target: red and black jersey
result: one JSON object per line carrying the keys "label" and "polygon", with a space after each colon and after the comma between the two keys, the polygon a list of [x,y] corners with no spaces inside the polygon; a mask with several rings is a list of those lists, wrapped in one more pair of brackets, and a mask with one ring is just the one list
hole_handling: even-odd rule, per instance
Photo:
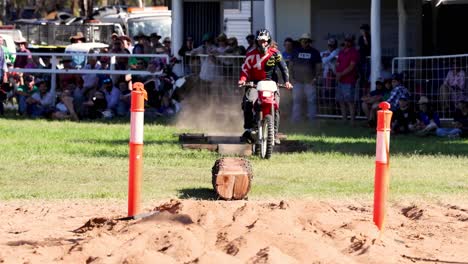
{"label": "red and black jersey", "polygon": [[245,81],[259,81],[267,79],[275,80],[276,68],[278,67],[282,74],[283,79],[285,82],[289,82],[289,76],[288,69],[285,62],[282,57],[281,52],[275,48],[268,48],[266,52],[263,55],[257,48],[247,53],[246,57],[241,69],[241,73],[240,80]]}

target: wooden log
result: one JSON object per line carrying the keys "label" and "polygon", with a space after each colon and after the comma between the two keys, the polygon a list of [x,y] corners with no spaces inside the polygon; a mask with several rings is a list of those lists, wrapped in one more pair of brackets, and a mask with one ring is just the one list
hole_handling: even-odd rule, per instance
{"label": "wooden log", "polygon": [[248,160],[241,158],[221,158],[216,161],[212,169],[212,181],[213,187],[220,198],[227,200],[237,200],[246,198],[251,186],[251,182],[253,177],[252,168]]}
{"label": "wooden log", "polygon": [[182,144],[182,148],[185,149],[191,149],[200,150],[205,149],[211,151],[217,151],[218,149],[218,145],[214,144]]}

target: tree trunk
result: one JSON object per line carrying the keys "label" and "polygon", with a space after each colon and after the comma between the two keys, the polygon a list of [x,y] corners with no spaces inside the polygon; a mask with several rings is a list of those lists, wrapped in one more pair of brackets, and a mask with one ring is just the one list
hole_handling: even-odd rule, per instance
{"label": "tree trunk", "polygon": [[212,181],[213,187],[220,198],[227,200],[237,200],[246,198],[251,186],[251,182],[253,177],[252,168],[248,160],[241,158],[221,158],[216,161],[212,169]]}

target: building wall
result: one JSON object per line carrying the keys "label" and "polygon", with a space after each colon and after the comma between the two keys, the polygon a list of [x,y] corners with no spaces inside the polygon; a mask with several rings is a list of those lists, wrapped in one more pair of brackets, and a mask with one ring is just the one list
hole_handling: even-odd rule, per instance
{"label": "building wall", "polygon": [[[364,23],[370,24],[370,0],[294,0],[282,1],[276,0],[277,14],[277,33],[278,39],[281,44],[285,37],[290,36],[297,39],[302,33],[310,32],[315,41],[314,46],[320,50],[326,49],[327,38],[334,37],[341,43],[345,34],[352,34],[359,38],[359,26]],[[398,54],[398,25],[397,0],[382,0],[381,22],[382,52],[383,55],[395,56]],[[407,21],[407,55],[421,55],[421,40],[422,36],[421,31],[421,4],[420,0],[406,0],[408,20]]]}
{"label": "building wall", "polygon": [[238,41],[239,45],[248,46],[245,38],[251,31],[251,1],[240,1],[240,9],[224,9],[224,33],[229,37],[236,37]]}
{"label": "building wall", "polygon": [[295,39],[299,38],[302,34],[311,32],[311,2],[314,1],[306,0],[276,0],[276,18],[277,16],[276,25],[276,34],[280,49],[284,48],[283,47],[283,42],[285,38],[290,37]]}

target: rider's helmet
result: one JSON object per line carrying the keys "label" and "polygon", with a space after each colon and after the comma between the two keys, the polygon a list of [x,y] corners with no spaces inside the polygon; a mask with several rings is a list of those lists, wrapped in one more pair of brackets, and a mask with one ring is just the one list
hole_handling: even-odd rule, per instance
{"label": "rider's helmet", "polygon": [[[262,29],[258,31],[257,32],[256,40],[257,46],[257,47],[263,51],[264,53],[267,48],[268,48],[272,41],[270,33],[267,29]],[[260,40],[265,40],[269,43],[268,44],[265,48],[257,42]]]}

